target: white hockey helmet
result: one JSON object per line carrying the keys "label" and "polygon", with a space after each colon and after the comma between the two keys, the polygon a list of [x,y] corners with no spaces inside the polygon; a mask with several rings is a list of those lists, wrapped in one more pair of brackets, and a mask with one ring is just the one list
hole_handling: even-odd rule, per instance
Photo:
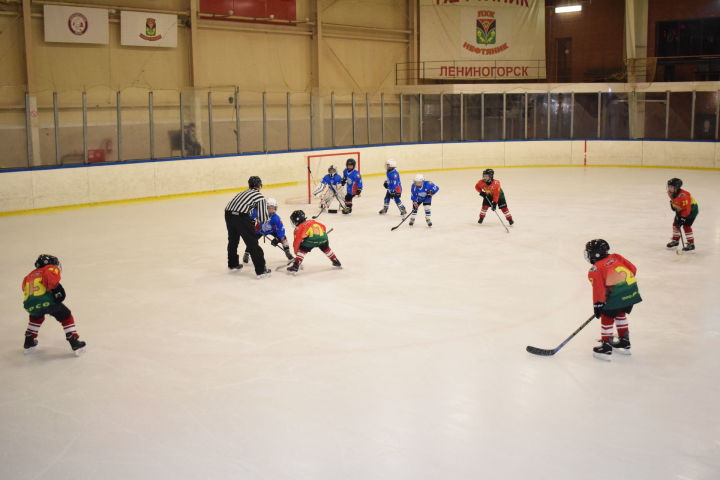
{"label": "white hockey helmet", "polygon": [[391,168],[395,168],[397,167],[397,163],[395,159],[391,158],[389,159],[387,159],[385,163],[386,167]]}
{"label": "white hockey helmet", "polygon": [[267,198],[266,203],[268,208],[269,207],[275,207],[277,210],[278,204],[278,203],[276,199],[272,198]]}
{"label": "white hockey helmet", "polygon": [[416,174],[414,178],[414,183],[424,182],[425,180],[425,178],[423,174]]}

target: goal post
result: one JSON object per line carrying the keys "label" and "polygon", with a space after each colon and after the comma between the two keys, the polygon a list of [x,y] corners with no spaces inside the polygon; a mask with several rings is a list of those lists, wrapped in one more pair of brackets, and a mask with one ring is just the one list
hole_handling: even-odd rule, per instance
{"label": "goal post", "polygon": [[335,166],[338,174],[342,175],[347,160],[353,158],[356,162],[356,170],[361,171],[360,151],[347,151],[339,152],[307,155],[307,200],[308,204],[312,203],[312,192],[317,186],[328,172],[329,166]]}

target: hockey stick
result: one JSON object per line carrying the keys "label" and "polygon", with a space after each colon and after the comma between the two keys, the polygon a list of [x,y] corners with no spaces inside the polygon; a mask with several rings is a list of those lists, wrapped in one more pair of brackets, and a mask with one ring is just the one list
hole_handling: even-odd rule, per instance
{"label": "hockey stick", "polygon": [[407,215],[403,217],[400,223],[394,227],[391,228],[391,231],[393,231],[400,227],[413,213],[413,210],[411,210]]}
{"label": "hockey stick", "polygon": [[593,314],[584,322],[566,339],[559,345],[553,349],[541,349],[536,347],[530,346],[526,346],[526,351],[532,354],[543,356],[551,356],[558,352],[562,347],[566,344],[578,333],[586,326],[592,321],[595,315]]}
{"label": "hockey stick", "polygon": [[508,228],[505,224],[504,222],[497,211],[498,210],[493,210],[496,214],[500,222],[503,226],[508,234],[510,233],[509,229]]}
{"label": "hockey stick", "polygon": [[678,228],[679,230],[681,243],[678,246],[676,250],[676,254],[681,256],[684,252],[685,244],[683,233],[683,229],[681,225],[679,225]]}

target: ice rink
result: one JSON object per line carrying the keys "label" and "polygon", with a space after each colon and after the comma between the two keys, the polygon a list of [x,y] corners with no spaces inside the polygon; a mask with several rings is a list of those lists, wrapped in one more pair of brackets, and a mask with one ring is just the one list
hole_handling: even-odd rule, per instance
{"label": "ice rink", "polygon": [[[473,188],[481,169],[427,173],[441,187],[433,202],[431,230],[420,215],[415,226],[389,230],[401,220],[393,204],[389,215],[378,216],[384,193],[381,176],[370,176],[351,216],[322,214],[343,269],[335,271],[322,253],[314,249],[297,277],[274,271],[269,279],[257,280],[251,268],[230,274],[226,267],[226,233],[222,212],[232,193],[1,217],[0,371],[0,478],[9,480],[246,479],[328,480],[469,479],[638,479],[715,480],[720,478],[720,261],[720,171],[617,168],[497,168],[496,176],[502,183],[516,223],[507,234],[491,211],[482,226],[476,223],[481,200]],[[629,317],[633,354],[604,362],[591,357],[600,328],[596,319],[553,357],[531,356],[525,345],[554,348],[593,313],[583,244],[592,238],[605,238],[613,251],[635,262],[642,301]],[[63,266],[63,284],[87,353],[73,356],[57,321],[46,319],[35,354],[23,355],[23,334],[27,324],[20,284],[40,252],[59,256]],[[698,251],[681,256],[666,248],[673,218],[665,191],[666,180],[677,175],[699,203],[700,213],[694,227]],[[279,213],[290,231],[289,213],[303,207],[310,217],[318,208],[287,204],[304,186],[262,190],[280,201]],[[284,253],[264,243],[271,269],[285,263]],[[400,165],[407,204],[412,177]]]}

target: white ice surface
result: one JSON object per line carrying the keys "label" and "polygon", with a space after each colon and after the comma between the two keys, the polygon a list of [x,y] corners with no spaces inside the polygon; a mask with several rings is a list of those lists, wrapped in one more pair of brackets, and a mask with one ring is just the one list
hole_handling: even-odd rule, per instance
{"label": "white ice surface", "polygon": [[[297,277],[278,272],[258,282],[249,268],[232,274],[226,268],[223,209],[231,194],[0,217],[0,479],[306,479],[310,480],[371,479],[720,479],[720,339],[718,261],[720,250],[720,173],[688,170],[600,168],[498,169],[516,224],[508,235],[491,211],[482,227],[476,223],[480,200],[473,187],[481,170],[427,174],[441,187],[433,206],[433,229],[428,229],[420,215],[415,226],[389,231],[400,219],[395,206],[381,218],[382,177],[371,177],[351,216],[325,214],[319,219],[332,228],[331,244],[345,268],[337,272],[319,251],[311,252]],[[595,320],[552,358],[536,357],[525,352],[525,345],[554,348],[591,314],[591,294],[583,252],[585,241],[599,237],[636,264],[643,302],[629,316],[633,355],[602,362],[591,356],[600,328]],[[67,300],[88,350],[83,357],[73,357],[56,321],[46,319],[35,355],[22,355],[26,318],[19,284],[40,252],[61,257]],[[680,176],[701,205],[695,228],[698,251],[681,257],[666,249],[672,216],[664,190],[668,177]],[[283,203],[303,191],[298,187],[263,191],[281,201],[280,212],[287,225],[294,206]],[[282,252],[264,244],[271,268],[285,262]],[[407,192],[412,175],[402,175]]]}

